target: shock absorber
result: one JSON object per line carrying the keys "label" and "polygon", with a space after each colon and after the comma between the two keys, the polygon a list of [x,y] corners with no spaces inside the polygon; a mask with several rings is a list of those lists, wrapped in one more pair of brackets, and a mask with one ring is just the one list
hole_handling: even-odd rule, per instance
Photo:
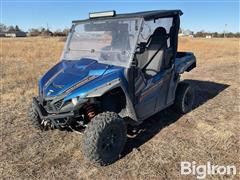
{"label": "shock absorber", "polygon": [[90,120],[94,117],[95,117],[97,113],[96,109],[94,105],[89,103],[87,103],[83,106],[83,110],[84,109],[89,120]]}

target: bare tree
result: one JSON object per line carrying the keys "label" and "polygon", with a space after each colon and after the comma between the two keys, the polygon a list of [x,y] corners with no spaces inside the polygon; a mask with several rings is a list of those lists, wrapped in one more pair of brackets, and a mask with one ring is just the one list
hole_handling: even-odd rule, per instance
{"label": "bare tree", "polygon": [[17,32],[21,31],[19,27],[18,26],[17,24],[15,27],[15,31]]}
{"label": "bare tree", "polygon": [[7,30],[7,26],[1,23],[0,24],[0,32],[6,32]]}

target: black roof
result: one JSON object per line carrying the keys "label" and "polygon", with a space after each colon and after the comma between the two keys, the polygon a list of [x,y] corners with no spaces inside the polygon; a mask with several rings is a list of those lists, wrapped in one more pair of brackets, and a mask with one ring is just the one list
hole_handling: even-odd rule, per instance
{"label": "black roof", "polygon": [[104,17],[94,18],[93,18],[82,20],[77,20],[73,21],[73,23],[82,22],[91,20],[102,19],[109,19],[126,18],[144,18],[145,20],[149,20],[157,18],[165,17],[169,17],[177,15],[181,15],[184,13],[180,10],[153,10],[155,11],[151,11],[137,12],[133,13],[117,14],[117,12],[115,16]]}

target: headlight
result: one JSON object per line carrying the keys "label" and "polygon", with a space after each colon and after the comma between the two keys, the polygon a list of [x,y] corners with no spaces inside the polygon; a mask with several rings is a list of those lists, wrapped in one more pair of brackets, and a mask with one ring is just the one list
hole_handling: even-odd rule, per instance
{"label": "headlight", "polygon": [[78,97],[76,97],[72,99],[72,102],[75,107],[78,103]]}
{"label": "headlight", "polygon": [[86,99],[79,97],[74,97],[76,98],[72,98],[72,100],[71,100],[73,105],[75,106],[83,103],[89,100],[87,99]]}

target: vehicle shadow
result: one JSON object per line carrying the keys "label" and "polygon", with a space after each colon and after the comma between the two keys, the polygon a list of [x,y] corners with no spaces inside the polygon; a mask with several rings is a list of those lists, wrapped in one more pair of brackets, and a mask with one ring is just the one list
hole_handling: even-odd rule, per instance
{"label": "vehicle shadow", "polygon": [[[153,137],[165,127],[177,121],[182,115],[175,112],[173,108],[170,107],[166,109],[149,118],[146,120],[134,130],[129,130],[128,132],[130,135],[127,140],[123,153],[122,152],[122,157],[126,156],[129,153],[134,149],[136,148],[136,149],[149,140]],[[226,84],[222,84],[209,81],[189,80],[184,80],[187,82],[191,84],[195,89],[196,96],[195,99],[194,109],[198,108],[200,106],[217,95],[224,90],[230,86]]]}

